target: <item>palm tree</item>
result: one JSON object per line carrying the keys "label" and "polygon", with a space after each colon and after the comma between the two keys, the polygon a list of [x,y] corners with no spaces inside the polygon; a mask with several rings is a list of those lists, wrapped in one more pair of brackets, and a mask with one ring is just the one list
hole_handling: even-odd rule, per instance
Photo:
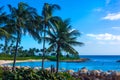
{"label": "palm tree", "polygon": [[53,12],[58,9],[59,11],[60,7],[58,5],[54,4],[52,4],[44,3],[44,5],[42,11],[42,18],[43,18],[42,22],[43,26],[43,38],[44,36],[43,43],[43,50],[42,63],[42,69],[44,69],[44,64],[45,50],[45,38],[46,34],[45,30],[48,29],[49,31],[51,27],[52,29],[50,21],[53,17]]}
{"label": "palm tree", "polygon": [[38,18],[38,16],[35,9],[24,3],[20,2],[18,5],[18,8],[13,7],[10,5],[8,5],[9,8],[11,13],[9,17],[9,18],[11,22],[9,25],[9,27],[10,25],[15,32],[14,34],[16,35],[16,43],[15,50],[14,59],[13,66],[13,70],[15,70],[16,56],[18,52],[18,46],[20,43],[22,35],[23,34],[29,33],[29,35],[31,35],[34,39],[39,38],[39,34],[36,32],[38,31],[36,25],[34,24],[36,19],[37,16]]}
{"label": "palm tree", "polygon": [[11,36],[10,35],[8,32],[1,28],[0,29],[0,39],[1,39],[6,36],[7,37]]}
{"label": "palm tree", "polygon": [[7,16],[5,12],[2,12],[3,8],[4,7],[0,7],[0,39],[3,39],[4,37],[8,38],[10,35],[4,28],[6,24],[7,20]]}
{"label": "palm tree", "polygon": [[0,7],[0,25],[5,23],[7,18],[6,15],[6,14],[7,13],[3,12],[3,8],[5,7]]}
{"label": "palm tree", "polygon": [[6,53],[7,53],[8,43],[8,38],[10,41],[11,36],[12,37],[10,33],[4,28],[6,27],[0,27],[0,39],[4,39],[5,41],[5,42],[3,46],[3,52]]}
{"label": "palm tree", "polygon": [[76,40],[78,35],[80,35],[80,34],[77,30],[73,29],[72,28],[70,24],[69,26],[69,20],[68,19],[63,21],[61,18],[60,20],[56,21],[54,21],[54,24],[53,24],[55,28],[55,33],[51,32],[53,33],[46,31],[48,33],[48,37],[45,37],[45,40],[46,38],[49,42],[49,46],[50,45],[48,49],[50,51],[51,51],[55,50],[56,54],[57,63],[56,66],[56,70],[57,68],[56,72],[58,72],[59,66],[59,59],[61,51],[64,51],[71,54],[77,55],[79,53],[72,47],[78,45],[80,46],[84,44],[81,42],[79,42]]}
{"label": "palm tree", "polygon": [[11,28],[11,27],[8,26],[8,22],[9,22],[7,19],[5,26],[1,28],[3,29],[9,33],[11,35],[9,37],[5,36],[4,37],[4,50],[3,48],[4,52],[5,53],[9,53],[8,48],[8,43],[9,43],[15,40],[16,38],[13,36],[14,32]]}
{"label": "palm tree", "polygon": [[[6,35],[2,36],[2,40],[3,38],[5,40],[4,47],[3,49],[4,53],[7,53],[8,49],[7,51],[8,47],[8,42],[9,42],[13,39],[15,38],[12,36],[13,31],[11,30],[9,26],[7,26],[9,23],[8,15],[4,12],[2,12],[2,9],[5,7],[1,7],[0,10],[1,14],[0,15],[0,26],[1,24],[0,28],[2,29],[0,32],[5,34],[9,36],[4,36]],[[9,34],[8,35],[8,33],[9,33]]]}

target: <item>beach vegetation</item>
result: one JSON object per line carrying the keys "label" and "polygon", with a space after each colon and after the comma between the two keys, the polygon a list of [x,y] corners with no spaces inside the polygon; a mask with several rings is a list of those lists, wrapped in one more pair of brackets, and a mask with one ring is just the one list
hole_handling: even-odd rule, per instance
{"label": "beach vegetation", "polygon": [[69,19],[64,20],[63,21],[60,17],[59,20],[55,21],[54,20],[52,21],[53,23],[55,33],[52,32],[52,33],[48,31],[46,31],[48,35],[49,36],[44,38],[49,42],[49,46],[48,51],[55,51],[56,55],[56,59],[57,63],[56,62],[57,72],[58,72],[59,67],[59,63],[60,55],[62,52],[63,51],[64,51],[70,54],[78,55],[78,53],[74,48],[73,46],[80,45],[78,46],[82,46],[83,44],[82,42],[78,42],[77,40],[77,36],[81,35],[80,34],[77,30],[73,29],[72,28],[72,27],[69,23]]}
{"label": "beach vegetation", "polygon": [[7,20],[7,16],[5,12],[3,12],[3,8],[5,7],[0,7],[0,40],[3,40],[5,37],[8,38],[11,36],[4,28]]}
{"label": "beach vegetation", "polygon": [[[1,78],[2,78],[3,74],[3,70],[1,66],[0,69],[0,78]],[[3,80],[1,79],[0,79],[0,80]]]}
{"label": "beach vegetation", "polygon": [[16,69],[16,71],[12,72],[9,68],[5,67],[3,69],[2,76],[0,76],[2,79],[3,80],[79,80],[73,77],[71,76],[73,75],[68,74],[70,73],[65,72],[53,73],[55,72],[51,73],[51,71],[43,70],[34,70],[30,68],[31,69],[23,69],[25,68]]}
{"label": "beach vegetation", "polygon": [[53,27],[51,26],[52,24],[51,20],[55,18],[53,15],[53,12],[56,10],[60,10],[60,6],[56,5],[57,4],[52,4],[44,3],[42,10],[42,18],[43,32],[43,48],[42,61],[42,70],[44,67],[44,60],[46,51],[44,50],[46,50],[45,46],[45,42],[46,32],[44,31],[49,30],[47,31],[53,30]]}
{"label": "beach vegetation", "polygon": [[9,19],[10,19],[10,23],[7,25],[13,28],[10,29],[13,29],[15,33],[13,34],[16,35],[16,39],[15,50],[14,56],[13,69],[15,68],[16,57],[18,52],[18,45],[20,44],[21,40],[22,34],[26,34],[27,32],[35,38],[35,37],[39,37],[40,36],[36,33],[37,31],[36,27],[34,26],[34,22],[37,15],[36,10],[28,5],[22,2],[18,3],[18,8],[13,7],[10,5],[8,5],[8,6],[10,10]]}
{"label": "beach vegetation", "polygon": [[[8,5],[9,11],[9,13],[8,14],[2,13],[0,15],[0,39],[4,40],[4,44],[0,44],[0,48],[2,52],[1,51],[0,57],[1,57],[0,59],[6,60],[10,60],[13,59],[13,71],[15,70],[15,66],[16,60],[39,59],[37,58],[42,59],[42,70],[44,67],[44,59],[52,60],[56,60],[57,62],[57,71],[55,72],[58,72],[59,66],[59,60],[78,59],[78,52],[75,50],[73,46],[80,45],[80,46],[84,44],[83,43],[77,41],[77,36],[81,35],[80,34],[78,31],[78,30],[73,29],[69,22],[69,20],[62,20],[62,18],[58,16],[53,16],[54,11],[56,10],[60,10],[60,6],[56,4],[54,4],[44,3],[41,13],[43,13],[40,15],[38,14],[36,9],[32,7],[25,3],[21,2],[19,3],[18,3],[17,7],[13,7],[12,5]],[[43,42],[43,49],[30,48],[29,50],[23,49],[23,46],[20,46],[23,34],[24,35],[25,35],[28,34],[28,36],[32,36],[34,40],[35,40],[39,43]],[[75,57],[70,57],[70,55],[67,55],[67,57],[63,56],[62,51],[64,51],[68,54],[73,54],[74,56]],[[53,56],[49,55],[49,54],[53,52],[55,53]],[[47,42],[49,47],[45,47],[46,44]],[[0,10],[2,10],[2,8],[1,6]],[[35,55],[37,53],[40,55]],[[77,58],[75,58],[76,56]]]}
{"label": "beach vegetation", "polygon": [[[42,58],[42,56],[26,56],[20,57],[22,56],[17,56],[16,60],[31,60],[29,59],[34,60],[41,60]],[[5,53],[1,53],[0,56],[0,60],[13,60],[14,57],[12,56],[14,55],[10,55]],[[68,60],[72,61],[73,60],[80,60],[80,58],[76,57],[69,57],[61,56],[60,59],[61,61]],[[56,61],[56,56],[45,56],[45,59],[48,60],[52,61]]]}
{"label": "beach vegetation", "polygon": [[[60,56],[60,61],[70,60],[68,61],[76,60],[80,60],[80,58],[76,57],[70,57]],[[46,56],[46,60],[47,59],[51,61],[56,61],[56,59],[57,61],[56,56]]]}

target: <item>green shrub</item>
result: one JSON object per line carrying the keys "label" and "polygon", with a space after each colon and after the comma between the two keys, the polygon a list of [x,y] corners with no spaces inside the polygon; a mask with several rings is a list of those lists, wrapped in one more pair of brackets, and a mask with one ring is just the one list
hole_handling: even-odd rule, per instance
{"label": "green shrub", "polygon": [[[79,60],[81,58],[77,57],[66,57],[62,56],[64,57],[60,57],[60,60]],[[57,61],[56,56],[46,56],[46,59],[53,61],[56,61],[56,59]]]}
{"label": "green shrub", "polygon": [[56,61],[57,60],[55,56],[46,56],[46,59],[53,61]]}
{"label": "green shrub", "polygon": [[78,80],[76,79],[70,75],[70,74],[66,72],[52,73],[50,71],[44,70],[38,70],[38,71],[31,69],[25,69],[23,68],[19,69],[15,69],[17,70],[13,72],[9,69],[5,68],[6,69],[2,69],[4,70],[2,76],[2,80]]}
{"label": "green shrub", "polygon": [[0,79],[2,76],[3,70],[1,66],[0,69]]}
{"label": "green shrub", "polygon": [[4,53],[0,53],[0,57],[12,57],[12,55]]}
{"label": "green shrub", "polygon": [[3,74],[2,79],[5,80],[15,80],[15,74],[16,76],[15,72],[14,72],[7,70],[3,72]]}

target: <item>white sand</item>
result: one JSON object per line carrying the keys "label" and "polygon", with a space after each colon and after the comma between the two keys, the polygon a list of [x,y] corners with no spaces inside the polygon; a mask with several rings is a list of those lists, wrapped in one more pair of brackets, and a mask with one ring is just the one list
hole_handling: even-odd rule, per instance
{"label": "white sand", "polygon": [[[0,65],[9,63],[13,63],[13,60],[0,60]],[[42,61],[40,60],[34,60],[31,59],[27,60],[18,60],[15,62],[29,62],[38,61]]]}

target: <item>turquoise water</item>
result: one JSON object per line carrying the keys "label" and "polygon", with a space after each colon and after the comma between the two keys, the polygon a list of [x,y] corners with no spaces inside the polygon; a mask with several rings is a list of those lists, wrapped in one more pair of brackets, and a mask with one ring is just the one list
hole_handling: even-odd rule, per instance
{"label": "turquoise water", "polygon": [[[113,70],[120,71],[120,62],[115,62],[118,60],[120,60],[120,56],[97,56],[93,55],[95,56],[79,56],[82,58],[88,58],[91,60],[84,62],[60,62],[60,68],[59,69],[65,68],[67,70],[72,69],[76,71],[77,71],[82,68],[85,67],[89,69],[90,70],[97,70],[95,69],[100,70],[106,71],[111,70]],[[34,62],[22,62],[16,63],[16,66],[25,66],[36,67],[37,65],[37,67],[41,66],[41,61],[38,61]],[[45,68],[51,67],[49,66],[54,65],[55,68],[56,66],[56,62],[54,61],[45,61],[45,66],[44,64]]]}

